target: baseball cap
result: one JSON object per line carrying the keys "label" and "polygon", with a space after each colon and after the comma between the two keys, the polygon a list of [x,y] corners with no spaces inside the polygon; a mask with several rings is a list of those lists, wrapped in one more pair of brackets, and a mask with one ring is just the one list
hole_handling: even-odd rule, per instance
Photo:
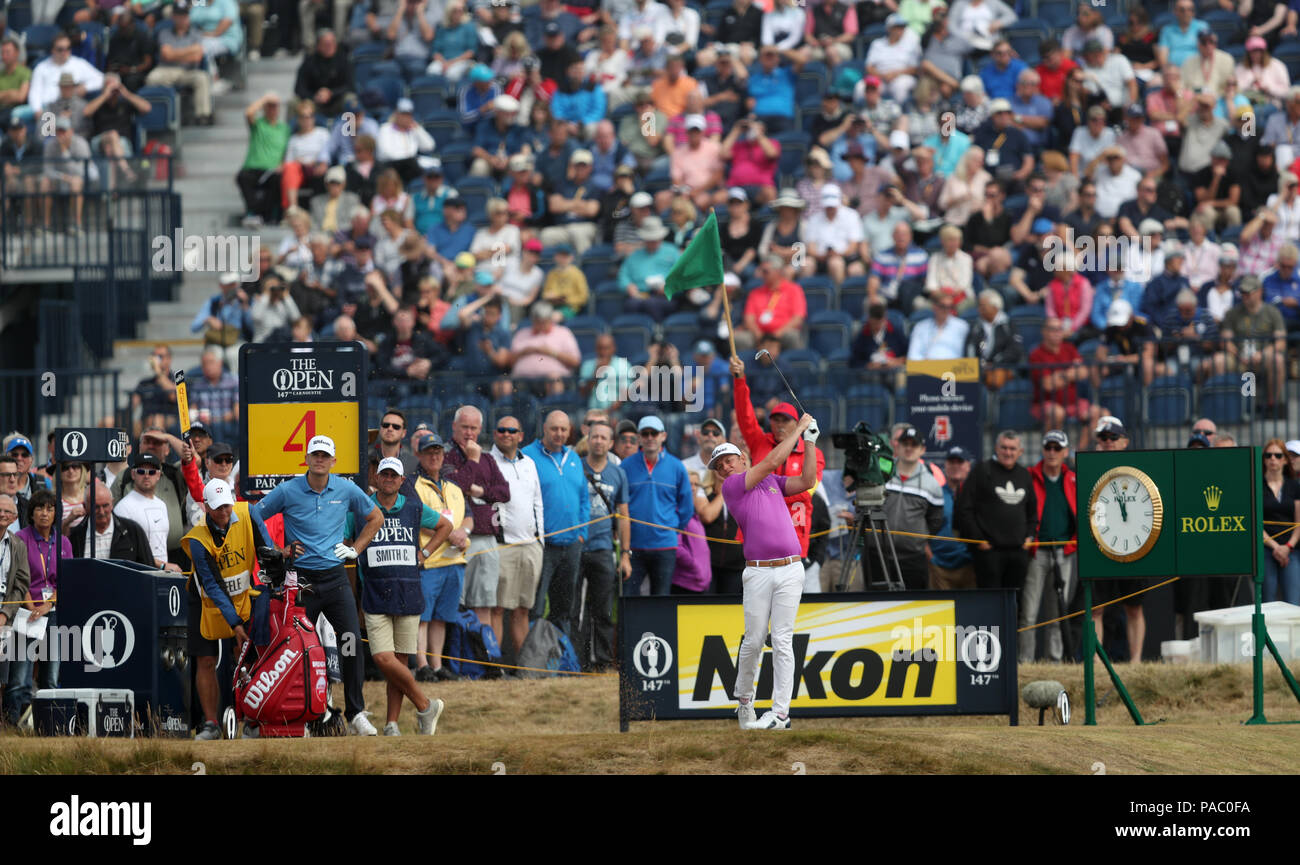
{"label": "baseball cap", "polygon": [[553,255],[566,255],[570,256],[574,255],[574,249],[570,244],[565,243],[556,245],[553,249]]}
{"label": "baseball cap", "polygon": [[1126,110],[1127,116],[1134,117],[1145,117],[1145,110],[1141,104],[1134,102],[1129,105]]}
{"label": "baseball cap", "polygon": [[1246,51],[1259,50],[1267,50],[1267,43],[1264,38],[1257,36],[1252,36],[1245,41],[1245,47]]}
{"label": "baseball cap", "polygon": [[1049,444],[1056,444],[1063,448],[1068,449],[1069,445],[1068,437],[1064,431],[1058,430],[1052,430],[1045,433],[1042,443],[1044,447]]}
{"label": "baseball cap", "polygon": [[1143,235],[1159,233],[1163,234],[1165,229],[1163,224],[1158,220],[1152,218],[1148,218],[1141,221],[1139,228],[1139,233]]}
{"label": "baseball cap", "polygon": [[785,415],[793,419],[798,419],[798,413],[790,403],[786,402],[782,402],[773,408],[769,413],[769,417],[780,414]]}
{"label": "baseball cap", "polygon": [[725,427],[719,419],[715,418],[707,418],[700,426],[701,429],[710,426],[716,427],[721,434],[725,436],[726,432]]}
{"label": "baseball cap", "polygon": [[1225,142],[1219,140],[1212,148],[1210,154],[1211,158],[1231,159],[1232,155],[1231,150]]}
{"label": "baseball cap", "polygon": [[191,437],[196,434],[206,435],[206,436],[211,437],[211,433],[208,429],[205,424],[200,421],[192,421],[189,430]]}
{"label": "baseball cap", "polygon": [[716,350],[711,342],[707,340],[699,340],[695,345],[693,350],[694,354],[701,355],[710,355],[714,354]]}
{"label": "baseball cap", "polygon": [[1217,43],[1218,39],[1217,35],[1213,30],[1206,28],[1198,33],[1198,41],[1211,42]]}
{"label": "baseball cap", "polygon": [[145,452],[141,452],[133,457],[131,464],[133,468],[146,467],[153,467],[157,468],[161,467],[161,462],[155,455]]}
{"label": "baseball cap", "polygon": [[1289,453],[1300,454],[1300,439],[1295,440],[1290,440],[1285,443],[1285,448]]}
{"label": "baseball cap", "polygon": [[326,171],[325,178],[325,183],[346,183],[346,172],[343,166],[332,166]]}
{"label": "baseball cap", "polygon": [[543,246],[540,240],[536,238],[531,238],[523,243],[523,249],[526,251],[541,253],[543,249]]}
{"label": "baseball cap", "polygon": [[206,457],[210,459],[221,456],[234,456],[233,448],[227,442],[215,442],[206,450]]}
{"label": "baseball cap", "polygon": [[997,98],[991,101],[989,108],[990,114],[995,114],[1003,112],[1012,112],[1012,107],[1010,101],[1004,98]]}
{"label": "baseball cap", "polygon": [[430,432],[420,438],[417,445],[417,451],[421,452],[427,450],[434,448],[445,448],[445,444],[439,435],[434,432]]}
{"label": "baseball cap", "polygon": [[648,192],[642,191],[638,191],[631,196],[630,201],[630,206],[634,208],[647,207],[651,207],[653,203],[653,198]]}
{"label": "baseball cap", "polygon": [[1212,447],[1208,437],[1201,433],[1195,433],[1190,436],[1187,445],[1188,448],[1199,447],[1208,448]]}
{"label": "baseball cap", "polygon": [[322,435],[317,435],[310,440],[307,450],[307,454],[323,452],[331,456],[335,456],[335,446],[333,441],[330,437]]}
{"label": "baseball cap", "polygon": [[521,104],[518,99],[508,94],[501,94],[493,100],[494,109],[503,112],[517,112],[521,109]]}
{"label": "baseball cap", "polygon": [[891,149],[910,149],[910,138],[907,132],[900,130],[893,130],[889,136],[889,144]]}
{"label": "baseball cap", "polygon": [[909,426],[901,430],[898,437],[898,441],[911,440],[918,442],[922,441],[922,438],[914,426]]}
{"label": "baseball cap", "polygon": [[63,72],[58,79],[58,86],[75,86],[77,82],[75,78],[71,72]]}
{"label": "baseball cap", "polygon": [[401,98],[396,101],[395,112],[400,113],[414,113],[414,104],[412,100],[408,98]]}
{"label": "baseball cap", "polygon": [[741,282],[739,276],[733,272],[728,271],[728,272],[724,274],[723,285],[729,288],[741,288]]}
{"label": "baseball cap", "polygon": [[1111,303],[1106,315],[1106,325],[1109,327],[1124,327],[1132,320],[1133,311],[1131,304],[1122,298],[1117,298]]}
{"label": "baseball cap", "polygon": [[843,196],[840,187],[834,184],[827,184],[822,188],[821,195],[821,203],[823,207],[828,207],[832,206],[837,207],[841,205]]}
{"label": "baseball cap", "polygon": [[59,116],[56,122],[55,128],[59,131],[73,129],[73,125],[70,117],[66,116]]}
{"label": "baseball cap", "polygon": [[1101,41],[1097,39],[1087,39],[1083,46],[1083,52],[1086,54],[1105,50],[1105,47]]}
{"label": "baseball cap", "polygon": [[1121,420],[1114,416],[1108,415],[1100,418],[1095,430],[1095,435],[1112,434],[1124,437],[1128,437]]}
{"label": "baseball cap", "polygon": [[907,26],[907,21],[905,17],[897,12],[889,14],[885,21],[885,26],[888,28]]}
{"label": "baseball cap", "polygon": [[661,419],[655,416],[647,416],[640,419],[637,427],[638,431],[648,429],[652,429],[658,432],[665,432],[665,427]]}
{"label": "baseball cap", "polygon": [[1218,259],[1220,264],[1229,263],[1237,264],[1239,258],[1239,253],[1237,248],[1234,244],[1228,243],[1220,245],[1220,254]]}
{"label": "baseball cap", "polygon": [[519,153],[510,157],[508,161],[508,170],[512,172],[529,170],[531,163],[530,157],[526,154]]}
{"label": "baseball cap", "polygon": [[544,28],[544,35],[549,36],[560,34],[563,32],[558,22],[552,21],[546,24]]}
{"label": "baseball cap", "polygon": [[35,451],[29,439],[21,435],[13,435],[5,439],[4,446],[4,451],[7,453],[19,448],[25,448],[29,454],[34,454]]}
{"label": "baseball cap", "polygon": [[705,130],[707,126],[706,118],[700,114],[690,114],[685,117],[684,124],[687,130],[695,129],[698,130]]}
{"label": "baseball cap", "polygon": [[25,123],[23,119],[16,114],[12,114],[9,119],[9,128],[14,129],[22,127],[25,127]]}
{"label": "baseball cap", "polygon": [[748,201],[748,195],[744,188],[737,186],[729,187],[728,194],[728,200]]}
{"label": "baseball cap", "polygon": [[1096,118],[1106,119],[1106,109],[1100,105],[1094,105],[1089,108],[1086,115],[1089,119]]}
{"label": "baseball cap", "polygon": [[1186,255],[1182,244],[1176,240],[1170,239],[1161,244],[1161,249],[1166,260],[1173,258],[1182,258]]}
{"label": "baseball cap", "polygon": [[1031,226],[1032,233],[1039,234],[1046,234],[1051,232],[1053,228],[1053,224],[1051,220],[1043,217],[1038,217],[1033,222]]}
{"label": "baseball cap", "polygon": [[225,505],[233,505],[235,500],[228,482],[220,479],[211,479],[204,487],[203,496],[205,505],[211,509],[216,509]]}
{"label": "baseball cap", "polygon": [[730,454],[741,455],[741,451],[736,445],[729,442],[724,442],[715,448],[710,456],[708,464],[708,468],[712,469],[717,461]]}
{"label": "baseball cap", "polygon": [[495,280],[491,272],[485,269],[479,269],[475,271],[475,284],[482,286],[489,286],[493,284]]}
{"label": "baseball cap", "polygon": [[472,81],[484,82],[492,80],[493,76],[490,68],[483,64],[477,64],[469,71],[469,79]]}
{"label": "baseball cap", "polygon": [[240,281],[239,274],[234,272],[227,272],[220,275],[218,279],[218,283],[223,286],[236,284]]}
{"label": "baseball cap", "polygon": [[190,3],[186,0],[177,0],[177,2],[173,4],[173,15],[177,12],[183,12],[188,14],[190,10]]}
{"label": "baseball cap", "polygon": [[454,264],[459,268],[471,268],[475,267],[477,260],[473,254],[466,251],[457,254],[454,260]]}
{"label": "baseball cap", "polygon": [[379,461],[377,472],[382,472],[386,470],[391,470],[400,476],[405,474],[405,470],[401,460],[395,457],[385,457]]}
{"label": "baseball cap", "polygon": [[984,86],[982,80],[976,75],[971,74],[963,78],[959,86],[961,92],[984,92]]}
{"label": "baseball cap", "polygon": [[443,172],[442,161],[437,157],[430,157],[425,167],[424,176],[442,176]]}
{"label": "baseball cap", "polygon": [[958,460],[968,462],[972,461],[971,455],[963,448],[959,446],[954,446],[947,451],[946,460]]}
{"label": "baseball cap", "polygon": [[579,149],[574,151],[569,160],[570,164],[593,164],[593,156],[590,150],[584,149]]}
{"label": "baseball cap", "polygon": [[864,87],[869,88],[874,88],[879,89],[882,85],[881,79],[878,76],[870,75],[865,77],[864,82]]}
{"label": "baseball cap", "polygon": [[635,423],[626,419],[624,419],[619,421],[615,431],[616,437],[629,433],[636,434],[638,431]]}

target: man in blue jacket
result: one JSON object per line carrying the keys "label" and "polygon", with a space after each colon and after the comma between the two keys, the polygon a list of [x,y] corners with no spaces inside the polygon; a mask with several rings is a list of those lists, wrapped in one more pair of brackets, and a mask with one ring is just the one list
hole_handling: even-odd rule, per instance
{"label": "man in blue jacket", "polygon": [[[972,553],[968,544],[954,540],[932,540],[929,545],[932,553],[929,564],[929,588],[933,590],[946,590],[975,588],[976,584]],[[945,467],[946,482],[943,488],[944,496],[944,523],[938,534],[944,537],[955,537],[953,526],[953,514],[957,496],[970,471],[971,457],[962,447],[954,446],[947,452]]]}
{"label": "man in blue jacket", "polygon": [[557,410],[547,414],[542,438],[536,439],[522,450],[536,465],[542,491],[544,528],[545,532],[542,569],[532,619],[540,618],[545,611],[548,597],[550,602],[549,620],[568,635],[574,630],[571,617],[582,550],[588,531],[587,527],[576,528],[590,519],[590,503],[582,460],[574,450],[566,445],[570,432],[570,419],[565,412]]}
{"label": "man in blue jacket", "polygon": [[[682,462],[662,448],[667,435],[662,420],[654,416],[646,416],[638,423],[641,450],[622,462],[621,467],[627,476],[629,493],[628,513],[633,519],[662,526],[684,529],[695,512],[689,474]],[[631,531],[631,577],[625,584],[624,595],[639,595],[645,578],[649,575],[652,595],[669,595],[675,566],[679,535],[671,528],[657,528],[633,521]]]}

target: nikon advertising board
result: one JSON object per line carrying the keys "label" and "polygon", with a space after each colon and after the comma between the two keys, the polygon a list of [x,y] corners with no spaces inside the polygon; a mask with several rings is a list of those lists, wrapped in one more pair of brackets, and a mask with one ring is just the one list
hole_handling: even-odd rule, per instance
{"label": "nikon advertising board", "polygon": [[[811,596],[800,605],[794,628],[795,685],[791,708],[794,718],[816,716],[963,714],[1007,715],[1017,723],[1017,651],[1015,591],[1008,590],[974,590],[954,593],[858,593]],[[624,720],[722,718],[734,715],[738,655],[744,627],[743,610],[738,597],[625,597],[621,617],[621,653],[624,675],[620,706]],[[771,648],[763,648],[755,698],[759,712],[770,706],[773,677]]]}
{"label": "nikon advertising board", "polygon": [[241,491],[245,494],[273,489],[280,481],[306,471],[306,445],[316,435],[328,435],[335,443],[337,461],[333,473],[351,477],[365,488],[365,404],[368,356],[364,346],[356,341],[283,344],[245,344],[240,351],[240,405]]}
{"label": "nikon advertising board", "polygon": [[1077,458],[1077,504],[1080,520],[1079,573],[1084,578],[1255,576],[1261,553],[1262,486],[1259,482],[1260,449],[1246,447],[1151,451],[1082,452]]}
{"label": "nikon advertising board", "polygon": [[942,454],[954,446],[960,446],[979,460],[982,450],[981,426],[984,389],[980,381],[978,357],[937,361],[908,361],[906,365],[909,420],[924,438],[926,454]]}

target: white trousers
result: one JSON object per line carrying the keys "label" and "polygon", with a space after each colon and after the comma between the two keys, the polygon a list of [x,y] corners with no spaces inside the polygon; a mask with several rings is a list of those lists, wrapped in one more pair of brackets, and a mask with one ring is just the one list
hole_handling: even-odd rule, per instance
{"label": "white trousers", "polygon": [[779,715],[788,715],[794,685],[793,628],[803,589],[805,574],[800,561],[778,567],[746,567],[742,575],[745,634],[741,644],[735,692],[737,697],[753,701],[756,676],[770,625],[773,653],[773,674],[772,710]]}

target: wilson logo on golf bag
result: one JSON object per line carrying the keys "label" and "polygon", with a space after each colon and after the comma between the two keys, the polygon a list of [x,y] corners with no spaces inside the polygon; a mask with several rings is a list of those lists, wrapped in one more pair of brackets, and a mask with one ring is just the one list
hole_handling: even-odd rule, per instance
{"label": "wilson logo on golf bag", "polygon": [[[242,715],[271,728],[316,720],[324,714],[327,697],[326,663],[323,650],[309,626],[304,621],[296,620],[277,644],[264,653],[245,679],[236,685],[236,694]],[[264,733],[274,735],[269,728]]]}
{"label": "wilson logo on golf bag", "polygon": [[255,710],[260,707],[265,697],[272,692],[292,663],[301,658],[301,653],[287,646],[276,659],[270,669],[263,670],[249,687],[244,696],[244,705],[250,709]]}

